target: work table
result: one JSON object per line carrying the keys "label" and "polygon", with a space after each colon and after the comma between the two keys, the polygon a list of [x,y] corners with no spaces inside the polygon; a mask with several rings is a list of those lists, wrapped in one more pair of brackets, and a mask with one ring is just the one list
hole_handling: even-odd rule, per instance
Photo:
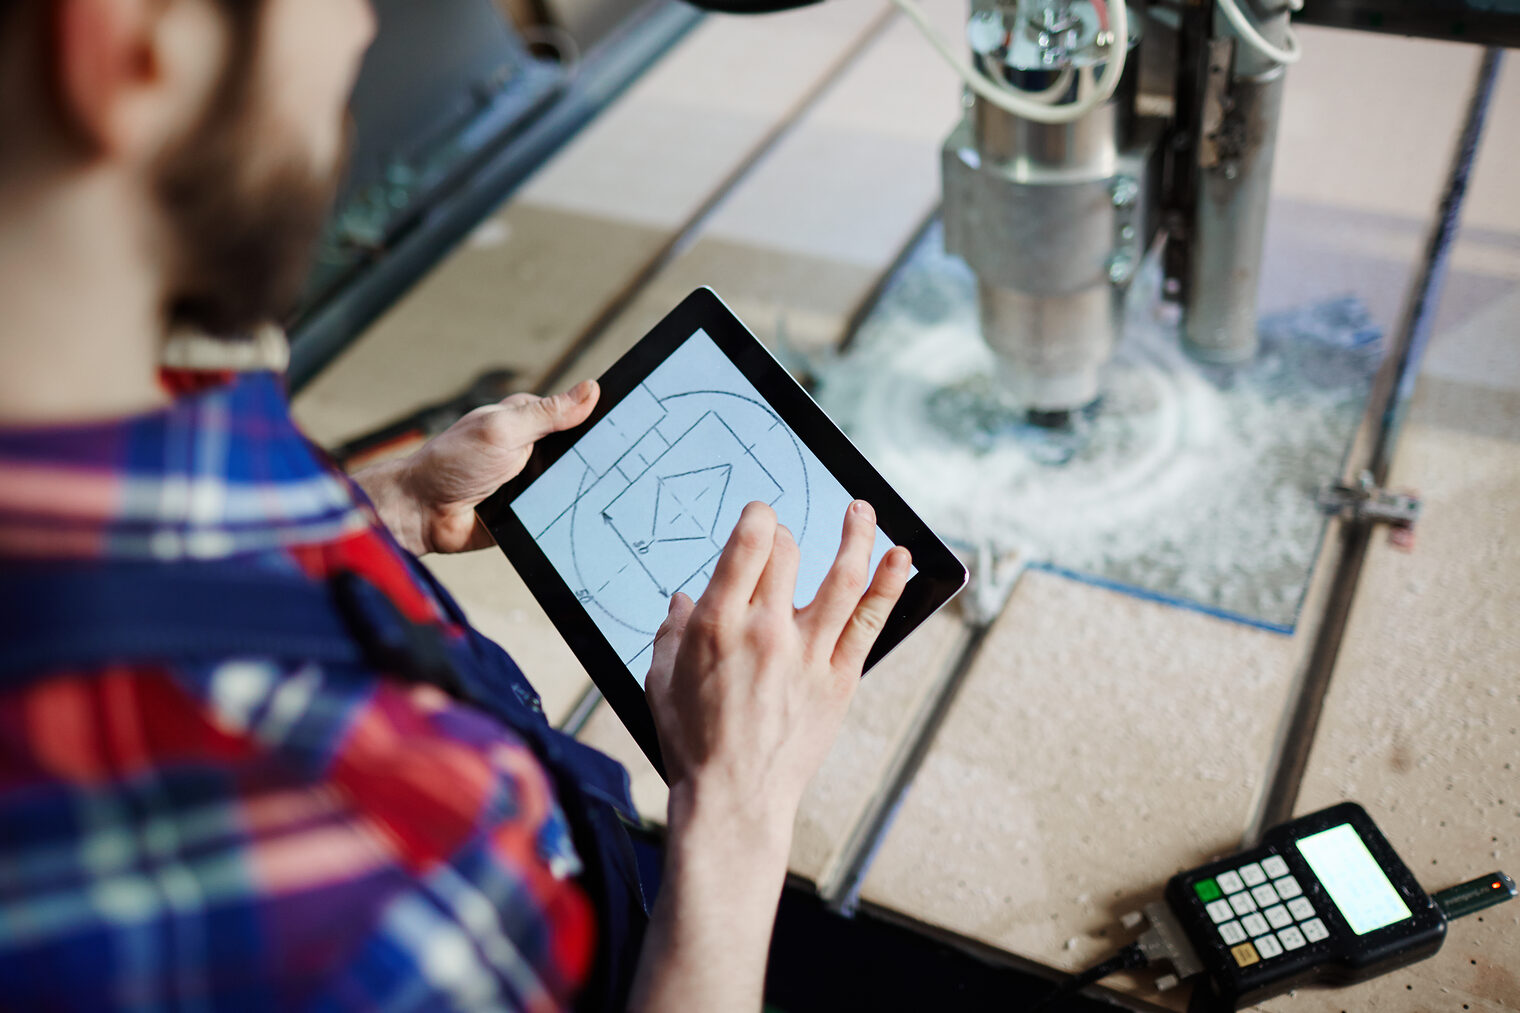
{"label": "work table", "polygon": [[[458,390],[484,368],[514,368],[524,389],[548,392],[598,374],[696,285],[712,285],[764,341],[813,356],[837,346],[939,203],[938,147],[958,116],[956,81],[901,18],[866,0],[839,1],[758,21],[709,17],[298,396],[296,416],[317,440],[333,444]],[[1074,971],[1101,959],[1126,939],[1118,918],[1157,896],[1169,875],[1235,849],[1252,822],[1321,612],[1340,536],[1333,524],[1296,631],[1272,632],[1043,572],[1025,573],[990,626],[947,609],[872,674],[798,818],[792,861],[794,879],[934,932],[983,944],[1017,961]],[[1391,483],[1419,490],[1426,507],[1412,552],[1374,536],[1297,802],[1302,813],[1348,798],[1364,803],[1430,891],[1520,861],[1520,625],[1520,207],[1510,182],[1520,149],[1520,67],[1504,77],[1429,356],[1398,445]],[[1443,173],[1478,51],[1470,47],[1304,29],[1305,59],[1291,73],[1269,230],[1263,312],[1350,290],[1391,331]],[[1271,1010],[1509,1009],[1520,1005],[1520,903],[1454,925],[1439,956],[1349,992],[1301,993],[1265,1004]],[[494,551],[429,562],[481,628],[508,648],[541,691],[551,720],[569,718],[591,682],[504,558]],[[627,763],[643,816],[661,822],[664,788],[605,705],[586,721],[579,735]],[[1111,987],[1136,1009],[1182,1008],[1143,977],[1115,978]],[[961,30],[959,0],[926,3],[947,34]]]}

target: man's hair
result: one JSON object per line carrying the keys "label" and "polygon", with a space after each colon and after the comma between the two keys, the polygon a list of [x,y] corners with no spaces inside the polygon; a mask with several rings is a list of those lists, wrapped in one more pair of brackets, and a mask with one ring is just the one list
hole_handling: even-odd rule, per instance
{"label": "man's hair", "polygon": [[9,40],[10,29],[16,15],[27,0],[0,0],[0,51]]}

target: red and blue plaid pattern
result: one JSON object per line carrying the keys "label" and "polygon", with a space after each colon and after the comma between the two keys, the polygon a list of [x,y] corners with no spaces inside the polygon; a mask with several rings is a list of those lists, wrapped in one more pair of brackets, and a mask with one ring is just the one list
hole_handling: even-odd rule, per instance
{"label": "red and blue plaid pattern", "polygon": [[[19,1008],[565,1009],[586,974],[593,952],[592,911],[574,877],[581,869],[562,814],[537,759],[509,729],[431,687],[410,685],[367,671],[234,658],[172,669],[135,663],[56,673],[0,689],[0,1005]],[[357,571],[386,593],[413,621],[442,622],[440,609],[384,535],[367,503],[295,430],[276,379],[252,374],[224,387],[184,396],[164,411],[120,422],[0,433],[0,565],[16,560],[172,560],[229,558],[304,572],[316,581],[342,568]]]}

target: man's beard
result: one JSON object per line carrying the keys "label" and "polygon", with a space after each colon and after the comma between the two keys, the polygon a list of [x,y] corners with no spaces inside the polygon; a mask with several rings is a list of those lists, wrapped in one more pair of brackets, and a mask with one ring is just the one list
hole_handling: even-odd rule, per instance
{"label": "man's beard", "polygon": [[158,168],[156,192],[176,249],[166,307],[171,326],[191,328],[211,336],[237,338],[266,323],[279,323],[294,310],[309,274],[317,241],[331,210],[346,158],[324,173],[314,169],[304,151],[273,152],[281,138],[263,135],[249,106],[250,91],[240,87],[220,101],[202,124],[164,157]]}

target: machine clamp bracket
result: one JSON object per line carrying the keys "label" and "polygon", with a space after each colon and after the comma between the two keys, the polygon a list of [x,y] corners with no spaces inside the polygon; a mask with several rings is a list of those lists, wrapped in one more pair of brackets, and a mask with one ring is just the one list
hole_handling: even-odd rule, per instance
{"label": "machine clamp bracket", "polygon": [[1338,481],[1326,483],[1317,494],[1316,502],[1325,514],[1339,517],[1348,524],[1367,525],[1387,524],[1391,527],[1391,540],[1401,548],[1410,548],[1413,544],[1414,527],[1422,512],[1422,502],[1412,493],[1392,491],[1377,486],[1370,471],[1362,471],[1354,485]]}

